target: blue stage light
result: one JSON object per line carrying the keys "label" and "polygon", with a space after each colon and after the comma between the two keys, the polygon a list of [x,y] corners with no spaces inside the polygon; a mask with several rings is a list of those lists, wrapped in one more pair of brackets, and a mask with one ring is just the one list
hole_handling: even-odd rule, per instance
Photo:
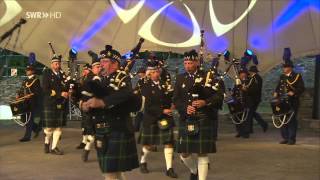
{"label": "blue stage light", "polygon": [[252,56],[254,54],[252,50],[247,49],[245,52],[247,55]]}
{"label": "blue stage light", "polygon": [[71,50],[73,54],[77,54],[78,53],[76,49],[75,48],[71,48]]}
{"label": "blue stage light", "polygon": [[226,50],[223,52],[224,60],[229,61],[230,59],[230,52],[227,50]]}
{"label": "blue stage light", "polygon": [[275,22],[274,26],[276,30],[278,30],[284,27],[288,24],[292,22],[302,14],[311,8],[317,9],[315,10],[319,12],[320,12],[320,1],[318,0],[293,0],[281,14],[277,20]]}
{"label": "blue stage light", "polygon": [[111,7],[104,12],[100,18],[95,21],[80,37],[73,39],[72,39],[71,43],[72,47],[78,51],[81,51],[87,49],[86,43],[100,31],[111,21],[116,14],[115,13]]}

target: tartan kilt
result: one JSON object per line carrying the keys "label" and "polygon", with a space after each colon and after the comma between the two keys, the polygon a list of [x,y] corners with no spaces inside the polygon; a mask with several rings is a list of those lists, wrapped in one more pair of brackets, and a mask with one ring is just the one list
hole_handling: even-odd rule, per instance
{"label": "tartan kilt", "polygon": [[81,122],[81,127],[83,130],[83,135],[94,135],[95,133],[94,123],[93,122],[91,118],[90,114],[86,113],[87,112],[82,112],[81,115],[82,115]]}
{"label": "tartan kilt", "polygon": [[137,151],[134,134],[127,132],[110,132],[110,134],[101,133],[100,130],[102,129],[97,129],[96,136],[95,145],[97,152],[98,160],[101,171],[104,173],[120,172],[129,171],[138,167],[139,167]]}
{"label": "tartan kilt", "polygon": [[66,117],[65,119],[63,115],[64,113],[64,109],[57,109],[56,106],[54,106],[50,104],[44,104],[44,111],[43,115],[44,115],[43,123],[43,127],[50,128],[56,128],[66,126]]}
{"label": "tartan kilt", "polygon": [[169,128],[165,130],[160,130],[157,124],[152,124],[151,126],[147,127],[141,126],[141,127],[138,139],[138,143],[144,145],[156,145],[173,144],[174,142],[173,128]]}
{"label": "tartan kilt", "polygon": [[200,114],[199,117],[199,133],[196,135],[191,136],[186,134],[186,123],[184,119],[179,121],[179,125],[178,138],[176,142],[176,152],[179,153],[195,153],[199,154],[216,153],[215,126],[214,128],[213,120],[204,114]]}

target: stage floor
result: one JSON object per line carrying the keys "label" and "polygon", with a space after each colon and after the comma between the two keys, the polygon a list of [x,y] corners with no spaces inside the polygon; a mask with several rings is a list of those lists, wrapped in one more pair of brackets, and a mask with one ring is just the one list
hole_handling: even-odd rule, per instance
{"label": "stage floor", "polygon": [[[217,143],[218,153],[209,156],[211,161],[208,180],[285,180],[320,180],[320,146],[319,133],[298,131],[297,145],[291,146],[278,144],[280,137],[279,131],[273,128],[269,128],[269,132],[263,133],[259,127],[255,127],[255,132],[250,139],[242,139],[234,138],[233,126],[222,124],[220,131],[219,140]],[[80,135],[79,122],[70,122],[68,128],[64,129],[60,146],[66,154],[62,156],[56,156],[43,153],[43,132],[38,138],[26,143],[21,143],[17,141],[23,135],[23,129],[13,124],[9,123],[3,124],[3,121],[0,125],[0,180],[83,180],[87,179],[94,180],[103,180],[96,159],[95,151],[92,151],[89,157],[89,162],[85,163],[81,162],[81,150],[74,149],[80,142]],[[165,163],[162,148],[159,147],[157,152],[151,154],[148,159],[149,169],[152,173],[145,175],[140,173],[138,169],[131,172],[127,172],[126,176],[128,180],[158,180],[171,179],[164,175]],[[185,180],[189,178],[189,173],[187,169],[180,161],[177,154],[175,154],[174,167],[179,176],[179,179]]]}

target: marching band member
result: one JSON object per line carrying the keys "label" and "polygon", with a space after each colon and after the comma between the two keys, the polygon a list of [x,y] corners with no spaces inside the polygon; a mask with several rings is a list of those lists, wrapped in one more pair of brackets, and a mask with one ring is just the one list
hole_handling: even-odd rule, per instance
{"label": "marching band member", "polygon": [[248,117],[248,119],[250,127],[250,132],[253,133],[253,118],[255,119],[262,128],[264,133],[265,132],[266,132],[268,128],[268,123],[262,119],[262,117],[256,112],[260,102],[261,102],[262,82],[263,84],[262,79],[258,72],[257,66],[251,66],[249,69],[249,78],[248,82],[245,86],[244,88],[247,93],[248,97],[247,97],[250,102]]}
{"label": "marching band member", "polygon": [[[239,78],[241,82],[241,85],[235,85],[233,91],[234,96],[238,102],[239,100],[244,107],[245,105],[244,110],[245,112],[248,107],[248,94],[247,90],[246,85],[248,81],[248,72],[246,68],[241,68],[239,71]],[[236,124],[237,135],[235,137],[249,138],[250,136],[250,124],[248,120],[248,118],[245,118],[243,122],[240,124]]]}
{"label": "marching band member", "polygon": [[17,98],[19,98],[29,94],[32,94],[30,101],[31,111],[30,115],[25,118],[30,118],[29,122],[26,124],[26,128],[25,132],[24,137],[19,140],[21,142],[26,142],[31,140],[31,138],[32,130],[35,134],[34,137],[37,137],[41,128],[41,127],[34,122],[34,117],[37,115],[41,116],[40,115],[39,109],[38,107],[42,105],[40,105],[42,90],[40,85],[40,81],[37,77],[36,78],[34,66],[31,65],[27,66],[26,71],[27,79],[23,80],[22,86],[17,93],[16,99]]}
{"label": "marching band member", "polygon": [[145,109],[141,128],[140,130],[139,143],[142,144],[142,154],[140,162],[140,171],[143,173],[149,173],[147,166],[147,157],[150,152],[150,148],[155,145],[163,144],[165,146],[164,150],[164,154],[166,163],[166,175],[172,178],[177,178],[177,175],[174,171],[172,167],[173,155],[174,150],[173,149],[173,123],[171,105],[171,98],[172,96],[165,81],[160,81],[160,71],[156,61],[152,61],[154,62],[149,63],[147,69],[149,73],[150,78],[145,83],[142,87],[142,95],[146,98]]}
{"label": "marching band member", "polygon": [[[214,114],[218,111],[212,111],[213,108],[218,108],[216,104],[220,104],[223,98],[223,93],[220,89],[213,94],[209,88],[205,88],[204,84],[206,77],[206,73],[202,71],[197,70],[198,62],[198,54],[193,50],[189,52],[186,52],[184,58],[184,67],[186,72],[177,76],[174,92],[173,99],[174,104],[180,115],[178,137],[176,147],[177,152],[181,154],[180,158],[191,171],[190,179],[195,180],[199,178],[199,180],[205,180],[208,173],[209,160],[208,153],[216,153],[215,132],[214,121],[216,121],[217,114]],[[193,154],[198,154],[198,165],[192,155]]]}
{"label": "marching band member", "polygon": [[[137,93],[141,93],[141,90],[146,80],[146,69],[143,67],[142,67],[138,69],[137,74],[139,78],[137,83],[134,89],[134,91],[137,91]],[[140,130],[141,124],[143,117],[143,112],[138,112],[136,115],[135,119],[134,120],[134,127],[136,132]]]}
{"label": "marching band member", "polygon": [[[44,111],[44,119],[43,124],[45,136],[45,153],[50,153],[57,155],[63,155],[63,153],[57,146],[61,136],[62,132],[62,127],[66,125],[66,120],[63,115],[65,107],[66,101],[68,98],[68,91],[65,86],[64,82],[65,80],[60,70],[61,68],[61,57],[53,56],[51,63],[51,68],[44,70],[42,83],[43,87],[43,93],[44,99],[43,97]],[[51,151],[50,150],[50,142],[52,136]]]}
{"label": "marching band member", "polygon": [[[83,146],[82,160],[85,162],[88,161],[88,156],[90,152],[91,148],[94,143],[95,137],[95,131],[93,119],[97,115],[100,113],[94,113],[98,111],[94,111],[84,112],[83,110],[82,115],[82,122],[84,141],[84,145],[80,144],[79,146]],[[99,74],[101,70],[101,67],[99,59],[92,59],[92,62],[90,66],[90,69],[83,81],[82,90],[82,94],[81,99],[79,105],[81,110],[82,108],[82,103],[86,101],[91,97],[89,93],[91,92],[88,83],[92,82],[90,81],[100,80]]]}
{"label": "marching band member", "polygon": [[[91,65],[89,64],[85,64],[82,72],[82,76],[80,80],[80,83],[81,89],[85,88],[87,82],[92,79],[93,75],[94,76],[91,69]],[[83,112],[81,113],[82,119],[81,123],[82,133],[82,140],[80,144],[75,148],[78,149],[84,149],[88,141],[88,135],[86,135],[86,130],[85,128],[87,120],[86,116],[87,117],[85,112]],[[81,97],[83,97],[82,94]],[[81,105],[80,108],[81,110]],[[99,65],[100,67],[100,64]],[[80,101],[81,103],[81,100]]]}
{"label": "marching band member", "polygon": [[82,108],[88,111],[88,109],[103,109],[104,113],[101,117],[93,118],[95,124],[96,136],[96,146],[99,164],[102,172],[108,180],[120,179],[124,177],[124,172],[129,171],[138,167],[139,167],[138,158],[134,134],[134,130],[129,116],[128,105],[130,97],[133,94],[131,86],[130,77],[124,72],[119,70],[120,60],[120,56],[119,52],[110,48],[100,52],[100,61],[102,68],[102,76],[101,76],[103,88],[105,90],[101,97],[94,97],[85,102],[82,103]]}
{"label": "marching band member", "polygon": [[281,135],[283,139],[280,143],[280,144],[284,144],[293,145],[296,143],[296,137],[298,122],[296,117],[298,112],[299,106],[299,99],[301,95],[304,91],[304,82],[302,78],[301,74],[296,73],[292,70],[294,66],[292,60],[287,60],[283,65],[283,73],[280,77],[280,79],[274,93],[274,97],[288,96],[288,98],[289,102],[294,114],[289,123],[282,126],[281,129]]}

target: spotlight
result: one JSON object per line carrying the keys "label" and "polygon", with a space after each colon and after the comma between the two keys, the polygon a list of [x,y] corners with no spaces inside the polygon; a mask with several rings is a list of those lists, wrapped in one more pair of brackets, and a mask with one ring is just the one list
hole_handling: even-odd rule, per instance
{"label": "spotlight", "polygon": [[32,53],[29,53],[29,59],[28,57],[29,63],[30,65],[34,64],[36,61],[36,56],[34,52],[30,52]]}
{"label": "spotlight", "polygon": [[254,54],[252,50],[248,49],[247,48],[244,54],[247,56],[253,56]]}
{"label": "spotlight", "polygon": [[230,61],[230,52],[227,50],[226,50],[223,52],[224,60],[229,61]]}
{"label": "spotlight", "polygon": [[71,60],[72,61],[77,59],[77,53],[78,53],[76,49],[72,48],[71,48],[69,52],[69,60]]}
{"label": "spotlight", "polygon": [[128,52],[122,56],[122,60],[123,59],[129,60],[132,59],[133,55],[133,53],[134,52],[130,51]]}

